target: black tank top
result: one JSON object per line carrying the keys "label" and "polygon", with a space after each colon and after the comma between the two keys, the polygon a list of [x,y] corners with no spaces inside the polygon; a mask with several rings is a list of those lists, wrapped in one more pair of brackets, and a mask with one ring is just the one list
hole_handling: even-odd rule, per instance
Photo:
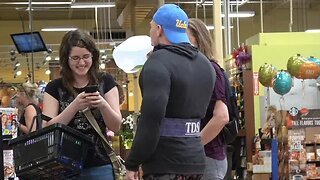
{"label": "black tank top", "polygon": [[[36,111],[37,115],[41,114],[41,110],[37,105],[33,103],[29,103],[25,108],[31,105],[33,106]],[[20,118],[19,123],[21,123],[21,124],[26,126],[25,114],[25,110],[24,110]],[[18,130],[18,136],[25,134],[20,130]]]}

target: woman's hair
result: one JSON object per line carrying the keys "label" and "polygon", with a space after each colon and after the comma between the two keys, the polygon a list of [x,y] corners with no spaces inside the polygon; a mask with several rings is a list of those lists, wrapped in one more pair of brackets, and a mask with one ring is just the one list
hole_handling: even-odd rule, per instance
{"label": "woman's hair", "polygon": [[20,92],[25,93],[25,94],[29,100],[30,99],[31,99],[35,101],[36,102],[38,102],[40,94],[40,92],[38,88],[37,84],[35,84],[28,82],[26,82],[18,86],[17,91]]}
{"label": "woman's hair", "polygon": [[119,96],[119,105],[122,105],[124,103],[125,99],[125,94],[123,88],[122,89],[121,85],[117,84],[116,87],[118,88]]}
{"label": "woman's hair", "polygon": [[212,48],[213,48],[213,41],[209,31],[207,28],[207,26],[199,19],[194,18],[190,18],[189,21],[188,28],[195,39],[198,45],[198,47],[199,51],[203,53],[209,60],[214,60],[215,62],[214,52]]}
{"label": "woman's hair", "polygon": [[89,70],[88,72],[89,80],[89,85],[92,84],[97,84],[98,82],[99,68],[99,49],[98,49],[92,36],[88,34],[88,33],[81,30],[73,30],[75,31],[70,31],[66,33],[62,39],[59,52],[59,58],[60,58],[59,62],[61,67],[61,71],[60,72],[63,83],[64,86],[71,92],[73,92],[73,87],[74,77],[71,69],[70,68],[68,63],[71,50],[74,47],[86,48],[92,55],[92,65]]}

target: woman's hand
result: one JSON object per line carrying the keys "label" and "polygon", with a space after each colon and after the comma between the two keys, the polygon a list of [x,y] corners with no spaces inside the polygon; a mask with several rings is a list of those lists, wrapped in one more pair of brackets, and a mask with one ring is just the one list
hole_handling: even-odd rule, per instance
{"label": "woman's hand", "polygon": [[93,107],[98,108],[102,107],[105,102],[106,104],[106,100],[101,96],[99,92],[95,92],[93,93],[85,93],[85,97],[89,104],[89,107]]}
{"label": "woman's hand", "polygon": [[81,92],[83,93],[79,93],[76,97],[72,103],[75,103],[75,109],[76,107],[77,111],[81,111],[89,107],[90,107],[90,99],[87,98],[88,94],[94,94],[92,93],[87,93]]}

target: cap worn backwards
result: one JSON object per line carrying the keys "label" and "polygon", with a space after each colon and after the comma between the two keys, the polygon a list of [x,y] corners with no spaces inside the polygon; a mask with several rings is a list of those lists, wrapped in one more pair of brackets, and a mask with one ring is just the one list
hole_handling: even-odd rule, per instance
{"label": "cap worn backwards", "polygon": [[175,44],[180,43],[187,42],[185,43],[190,43],[187,33],[188,19],[188,17],[186,13],[178,6],[174,4],[166,4],[162,6],[156,11],[156,12],[153,17],[153,21],[157,24],[162,26],[165,35],[171,43]]}

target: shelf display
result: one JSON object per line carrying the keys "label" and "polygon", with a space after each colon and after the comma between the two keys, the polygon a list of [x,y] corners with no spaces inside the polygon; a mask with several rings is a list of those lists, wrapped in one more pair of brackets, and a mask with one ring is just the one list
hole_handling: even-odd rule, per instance
{"label": "shelf display", "polygon": [[3,154],[4,168],[4,179],[10,179],[8,178],[13,179],[11,178],[17,179],[14,166],[13,151],[14,150],[3,150]]}
{"label": "shelf display", "polygon": [[15,108],[0,108],[1,117],[2,125],[2,134],[3,140],[9,140],[17,137],[18,125],[18,110]]}
{"label": "shelf display", "polygon": [[2,137],[3,163],[4,179],[17,179],[14,166],[13,154],[13,150],[8,147],[8,141],[12,139],[17,137],[18,127],[18,110],[15,108],[0,108],[0,114],[2,125]]}
{"label": "shelf display", "polygon": [[253,129],[254,125],[251,122],[247,124],[247,115],[245,112],[246,106],[250,106],[251,100],[245,99],[251,96],[250,93],[250,88],[245,90],[244,87],[251,87],[245,84],[251,82],[250,77],[252,77],[252,73],[249,68],[250,66],[250,60],[243,61],[242,65],[245,65],[245,68],[239,67],[239,64],[236,64],[236,61],[233,57],[225,62],[225,69],[227,74],[229,78],[230,83],[233,87],[233,90],[237,99],[237,105],[239,113],[240,123],[240,128],[237,139],[232,143],[234,150],[232,158],[233,164],[233,168],[236,172],[237,179],[245,179],[247,175],[247,162],[251,162],[250,157],[252,156],[251,149],[252,145],[251,143],[254,135],[254,131],[251,132],[247,129]]}

